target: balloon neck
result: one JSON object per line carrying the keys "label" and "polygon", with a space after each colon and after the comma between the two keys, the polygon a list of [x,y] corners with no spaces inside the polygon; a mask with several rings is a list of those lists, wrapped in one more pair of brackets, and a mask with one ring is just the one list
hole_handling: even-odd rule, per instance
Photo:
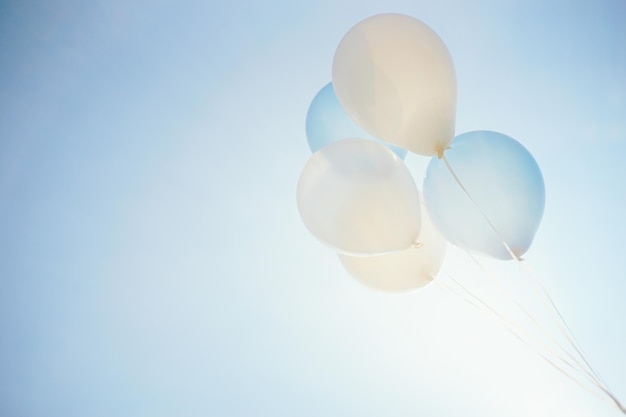
{"label": "balloon neck", "polygon": [[437,149],[437,155],[438,159],[442,159],[446,150],[450,148],[449,146],[444,146],[446,147],[441,147]]}
{"label": "balloon neck", "polygon": [[520,255],[522,255],[520,252],[524,253],[519,249],[517,248],[510,248],[510,255],[512,255],[512,258],[517,262],[522,262],[526,260]]}
{"label": "balloon neck", "polygon": [[423,243],[419,242],[415,241],[417,242],[414,242],[411,246],[412,249],[418,249],[422,247],[423,247]]}

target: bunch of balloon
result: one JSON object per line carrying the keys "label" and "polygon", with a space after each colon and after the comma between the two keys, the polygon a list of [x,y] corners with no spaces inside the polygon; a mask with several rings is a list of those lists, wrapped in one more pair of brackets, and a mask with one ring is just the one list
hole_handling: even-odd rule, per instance
{"label": "bunch of balloon", "polygon": [[304,224],[317,239],[339,253],[341,263],[352,276],[369,287],[387,291],[404,291],[422,287],[432,281],[441,268],[445,256],[446,242],[432,225],[421,203],[417,187],[402,160],[408,150],[425,155],[434,155],[449,144],[453,136],[456,99],[456,80],[451,57],[441,39],[425,24],[409,16],[389,13],[373,16],[359,23],[344,36],[336,51],[332,68],[332,82],[324,86],[314,98],[307,113],[306,130],[309,147],[314,153],[303,169],[298,185],[297,199],[299,211]]}
{"label": "bunch of balloon", "polygon": [[[546,290],[525,266],[522,256],[529,249],[542,218],[545,202],[545,186],[538,164],[527,149],[509,136],[493,131],[474,131],[455,136],[456,98],[456,75],[451,55],[440,37],[427,25],[412,17],[395,13],[385,13],[366,18],[348,31],[337,46],[332,65],[332,83],[325,85],[313,99],[306,118],[306,132],[309,146],[314,153],[304,167],[298,183],[297,198],[299,212],[305,225],[318,240],[335,250],[348,273],[367,286],[385,291],[404,291],[435,282],[492,313],[524,342],[530,345],[532,341],[522,338],[513,324],[455,279],[456,288],[448,287],[439,277],[448,242],[465,250],[472,259],[477,254],[518,263],[567,339],[569,348],[556,343],[558,351],[551,360],[536,346],[543,346],[543,339],[531,346],[554,367],[586,389],[591,385],[598,397],[610,402],[626,415],[626,410],[587,361]],[[416,185],[403,161],[406,151],[431,158],[423,184],[424,195],[422,204]],[[531,315],[517,300],[511,299],[527,315]],[[556,340],[547,334],[548,343]]]}

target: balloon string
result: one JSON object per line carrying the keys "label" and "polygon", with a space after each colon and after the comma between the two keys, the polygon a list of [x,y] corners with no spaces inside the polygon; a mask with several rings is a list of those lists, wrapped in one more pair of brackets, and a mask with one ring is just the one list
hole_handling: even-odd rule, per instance
{"label": "balloon string", "polygon": [[[587,370],[582,363],[567,350],[555,337],[551,335],[543,325],[503,286],[501,284],[497,278],[468,251],[466,250],[467,254],[489,279],[494,286],[510,301],[521,310],[526,317],[531,321],[547,340],[555,344],[557,348],[572,360],[578,367],[577,371],[584,373],[598,388],[602,388],[598,383],[594,375]],[[569,362],[568,365],[572,366]],[[561,360],[565,360],[562,357]]]}
{"label": "balloon string", "polygon": [[[555,339],[554,339],[538,321],[518,303],[510,293],[506,292],[506,290],[480,262],[468,251],[465,251],[468,255],[499,288],[504,291],[510,300],[518,306],[537,327],[540,331],[558,346],[563,353],[564,353],[578,365],[576,369],[571,363],[552,351],[544,346],[542,346],[575,371],[581,372],[593,385],[604,392],[612,401],[623,414],[626,414],[626,408],[619,400],[604,381],[599,376],[591,366],[581,351],[576,351],[591,371],[591,373],[585,368],[583,364],[579,361]],[[524,261],[527,267],[530,267],[528,261]],[[543,345],[536,338],[534,342]],[[549,296],[549,294],[546,289],[546,295]],[[540,281],[536,281],[541,285]],[[555,310],[558,311],[555,306]]]}
{"label": "balloon string", "polygon": [[569,326],[557,307],[545,286],[541,282],[534,271],[531,267],[527,260],[519,264],[522,270],[522,271],[541,291],[548,301],[552,308],[554,313],[558,316],[558,321],[556,316],[553,321],[562,323],[563,328],[561,330],[568,339],[570,343],[585,362],[589,369],[593,372],[597,379],[605,385],[606,384],[599,374],[595,371],[589,362],[587,361],[583,352],[576,340]]}
{"label": "balloon string", "polygon": [[[553,350],[540,339],[518,326],[512,321],[508,319],[494,308],[486,303],[459,282],[449,274],[447,274],[450,279],[476,302],[472,303],[475,307],[480,307],[476,304],[482,305],[483,309],[489,312],[497,318],[506,326],[507,330],[513,334],[517,338],[532,349],[539,355],[544,356],[536,347],[542,348],[562,362],[574,371],[583,373],[587,380],[599,389],[603,388],[594,380],[592,375],[585,373],[578,362],[573,358],[574,362],[579,366],[575,367],[572,363]],[[530,340],[534,341],[535,347],[530,342]],[[466,302],[471,302],[466,298],[464,298]],[[437,282],[441,285],[446,285],[441,282]],[[526,339],[521,338],[525,335]],[[449,291],[452,288],[448,287]]]}
{"label": "balloon string", "polygon": [[589,362],[576,342],[571,331],[564,318],[556,306],[548,291],[541,283],[536,276],[532,276],[529,269],[524,266],[528,266],[528,262],[522,263],[521,261],[519,264],[521,270],[524,275],[531,283],[533,289],[545,308],[550,315],[553,321],[558,327],[561,332],[567,339],[569,343],[584,362],[588,368],[599,382],[603,385],[604,389],[607,390],[606,384]]}
{"label": "balloon string", "polygon": [[444,154],[442,158],[446,166],[456,182],[473,204],[479,211],[482,216],[496,234],[501,243],[507,251],[512,258],[518,260],[520,259],[518,255],[514,253],[510,247],[504,239],[499,231],[484,212],[480,206],[475,200],[460,180],[456,173],[452,168],[448,160]]}
{"label": "balloon string", "polygon": [[[608,385],[595,370],[586,358],[582,350],[578,344],[570,328],[558,309],[546,288],[545,288],[528,262],[529,261],[523,261],[520,266],[525,274],[543,293],[553,308],[553,315],[555,312],[563,326],[562,331],[568,339],[578,354],[593,373],[601,386],[601,388],[615,403],[622,413],[626,414],[626,408],[619,400],[612,391]],[[555,322],[559,322],[554,318]]]}
{"label": "balloon string", "polygon": [[[538,279],[533,279],[526,272],[525,276],[533,283],[533,288],[540,288],[545,296],[549,301],[553,309],[553,311],[546,305],[543,297],[539,293],[537,295],[561,331],[566,337],[572,346],[581,357],[592,373],[599,379],[597,372],[593,369],[580,350],[573,339],[568,332],[569,328],[561,314],[544,286],[540,284]],[[473,204],[480,212],[482,216],[497,235],[500,242],[510,255],[517,263],[522,271],[524,271],[522,260],[519,256],[514,253],[499,231],[491,221],[463,184],[459,178],[444,154],[442,158],[452,176],[456,182]],[[555,310],[560,320],[553,315]]]}
{"label": "balloon string", "polygon": [[610,397],[622,413],[626,415],[626,407],[620,402],[607,384],[589,362],[574,337],[572,332],[563,316],[560,312],[549,293],[547,289],[541,282],[532,269],[527,261],[519,259],[518,263],[520,270],[525,277],[531,284],[535,294],[551,317],[553,321],[585,364],[588,369],[593,375],[597,385],[606,395]]}
{"label": "balloon string", "polygon": [[[520,269],[524,275],[533,285],[533,289],[552,318],[563,334],[594,376],[600,389],[614,402],[616,406],[622,413],[626,415],[626,408],[619,400],[612,391],[608,385],[590,363],[587,359],[577,342],[570,328],[554,302],[548,291],[538,278],[526,260],[519,260]],[[542,298],[542,293],[545,298]]]}
{"label": "balloon string", "polygon": [[[458,185],[463,191],[473,204],[479,211],[482,216],[492,229],[497,235],[500,242],[510,255],[518,264],[521,270],[523,271],[522,261],[520,257],[514,253],[499,231],[491,221],[463,184],[444,154],[442,158],[446,166]],[[573,347],[590,369],[589,369],[597,378],[597,372],[593,369],[569,336],[561,323],[555,318],[554,313],[546,304],[544,299],[539,293],[537,296],[549,313],[561,331],[566,337]],[[544,295],[550,300],[553,307],[556,311],[562,322],[566,322],[565,321],[553,302],[546,289],[526,274],[524,275],[534,284],[533,287],[537,293],[536,287],[542,287]]]}
{"label": "balloon string", "polygon": [[[621,405],[612,397],[613,401],[601,396],[587,386],[581,381],[569,373],[564,369],[558,365],[546,355],[540,351],[534,346],[520,336],[519,332],[524,333],[521,329],[511,322],[490,306],[489,306],[450,275],[448,274],[449,278],[458,286],[463,290],[464,294],[461,294],[442,282],[438,279],[433,280],[443,290],[447,291],[460,298],[480,311],[487,312],[491,314],[503,323],[507,331],[508,331],[521,342],[531,349],[559,372],[596,397],[609,405],[616,405],[622,410]],[[557,357],[575,370],[571,364],[548,349],[548,351]]]}
{"label": "balloon string", "polygon": [[[556,306],[545,287],[534,280],[526,272],[524,275],[534,284],[533,287],[536,291],[538,287],[543,293],[553,307],[552,312],[547,305],[544,298],[538,294],[538,297],[546,309],[550,311],[550,315],[575,350],[588,367],[590,372],[596,376],[597,383],[601,385],[601,389],[614,401],[616,406],[626,415],[626,409],[611,391],[585,357],[573,338],[564,328],[569,329],[562,315]],[[458,185],[478,210],[482,216],[496,234],[500,242],[510,255],[516,262],[522,271],[524,271],[521,257],[514,253],[499,231],[491,221],[460,180],[450,164],[444,153],[441,157],[449,171]],[[554,312],[560,317],[560,321],[555,317]]]}

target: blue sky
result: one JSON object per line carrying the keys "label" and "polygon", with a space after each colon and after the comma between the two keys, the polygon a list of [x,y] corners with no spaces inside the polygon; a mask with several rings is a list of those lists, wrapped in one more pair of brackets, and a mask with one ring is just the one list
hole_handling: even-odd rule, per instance
{"label": "blue sky", "polygon": [[[546,185],[546,212],[528,259],[546,284],[588,357],[619,397],[626,399],[626,342],[623,252],[626,164],[626,47],[626,3],[619,1],[532,1],[434,2],[412,1],[226,2],[122,1],[67,2],[3,2],[0,8],[0,296],[0,410],[3,416],[404,416],[483,416],[620,415],[561,376],[493,320],[433,286],[403,296],[379,293],[359,285],[344,272],[334,253],[313,239],[299,219],[294,198],[298,176],[310,154],[304,131],[306,111],[315,94],[329,81],[334,49],[347,29],[368,15],[390,11],[406,13],[426,22],[444,39],[454,59],[458,78],[457,132],[490,128],[516,138],[530,150],[542,169]],[[462,252],[451,249],[443,271],[469,282],[482,279]],[[411,154],[405,160],[419,184],[428,160]],[[504,280],[515,280],[515,265],[485,262]]]}

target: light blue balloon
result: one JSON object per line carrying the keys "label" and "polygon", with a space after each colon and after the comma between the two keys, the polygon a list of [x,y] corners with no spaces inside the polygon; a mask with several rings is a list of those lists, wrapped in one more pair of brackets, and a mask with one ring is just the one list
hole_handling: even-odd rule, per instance
{"label": "light blue balloon", "polygon": [[403,159],[404,159],[408,151],[392,145],[373,137],[358,126],[348,115],[341,106],[333,89],[332,83],[327,83],[318,93],[314,98],[309,108],[306,119],[306,133],[309,146],[312,152],[315,152],[327,144],[343,139],[350,138],[357,138],[374,140],[385,145]]}
{"label": "light blue balloon", "polygon": [[545,204],[545,186],[539,166],[528,150],[515,140],[503,134],[490,131],[473,131],[456,136],[444,155],[466,192],[462,188],[451,173],[444,160],[433,157],[428,165],[423,187],[425,204],[432,222],[449,242],[470,251],[491,256],[498,259],[508,260],[512,258],[502,242],[506,242],[517,257],[521,256],[529,249],[542,218]]}

